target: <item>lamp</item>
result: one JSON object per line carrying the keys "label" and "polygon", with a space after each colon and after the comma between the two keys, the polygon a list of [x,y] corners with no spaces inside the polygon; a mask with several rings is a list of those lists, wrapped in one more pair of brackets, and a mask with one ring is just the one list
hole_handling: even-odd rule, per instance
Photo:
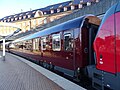
{"label": "lamp", "polygon": [[3,38],[3,59],[5,62],[5,40],[11,37],[21,31],[21,29],[19,28],[11,34]]}

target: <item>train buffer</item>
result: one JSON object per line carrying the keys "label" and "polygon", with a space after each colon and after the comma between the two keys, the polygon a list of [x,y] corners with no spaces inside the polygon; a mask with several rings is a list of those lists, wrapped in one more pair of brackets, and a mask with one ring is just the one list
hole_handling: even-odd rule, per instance
{"label": "train buffer", "polygon": [[[55,74],[37,65],[31,62],[27,61],[27,60],[12,54],[8,53],[6,53],[5,60],[6,61],[2,60],[2,56],[0,56],[0,90],[86,90],[80,86],[79,86],[75,84],[70,81],[63,78],[58,75]],[[0,55],[2,55],[2,52],[0,52]]]}

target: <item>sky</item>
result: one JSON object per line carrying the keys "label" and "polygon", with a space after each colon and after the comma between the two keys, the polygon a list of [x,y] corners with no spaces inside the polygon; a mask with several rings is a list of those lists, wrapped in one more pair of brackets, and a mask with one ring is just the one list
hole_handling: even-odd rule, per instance
{"label": "sky", "polygon": [[31,7],[32,10],[45,7],[51,5],[63,2],[67,1],[71,1],[69,0],[0,0],[0,18],[4,18],[3,17],[15,14],[20,13],[22,9],[23,12],[28,11],[29,11]]}

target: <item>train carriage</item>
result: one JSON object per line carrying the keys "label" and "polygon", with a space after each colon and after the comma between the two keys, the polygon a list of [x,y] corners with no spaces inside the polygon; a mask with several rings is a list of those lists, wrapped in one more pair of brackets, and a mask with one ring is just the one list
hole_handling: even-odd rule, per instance
{"label": "train carriage", "polygon": [[39,63],[44,65],[44,66],[53,68],[71,76],[77,76],[77,72],[79,72],[88,65],[94,63],[94,60],[90,59],[89,61],[89,57],[93,58],[94,57],[90,54],[88,53],[93,53],[93,47],[91,50],[92,44],[92,43],[97,32],[99,24],[100,24],[100,18],[99,20],[96,16],[90,15],[86,15],[66,22],[52,27],[46,29],[18,40],[14,41],[16,47],[19,47],[19,49],[17,48],[19,50],[13,49],[15,50],[11,49],[11,52],[17,53],[18,55],[18,52],[23,56],[31,58],[35,61],[39,62]]}

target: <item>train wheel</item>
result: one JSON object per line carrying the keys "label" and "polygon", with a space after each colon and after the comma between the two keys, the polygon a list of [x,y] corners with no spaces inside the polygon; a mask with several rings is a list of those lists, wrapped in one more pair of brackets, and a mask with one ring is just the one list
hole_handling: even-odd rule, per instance
{"label": "train wheel", "polygon": [[50,70],[54,70],[54,68],[55,66],[51,64],[50,65]]}
{"label": "train wheel", "polygon": [[41,61],[39,61],[39,65],[43,66],[43,62]]}
{"label": "train wheel", "polygon": [[54,70],[54,65],[52,65],[51,61],[49,64],[49,67],[47,67],[51,70]]}

